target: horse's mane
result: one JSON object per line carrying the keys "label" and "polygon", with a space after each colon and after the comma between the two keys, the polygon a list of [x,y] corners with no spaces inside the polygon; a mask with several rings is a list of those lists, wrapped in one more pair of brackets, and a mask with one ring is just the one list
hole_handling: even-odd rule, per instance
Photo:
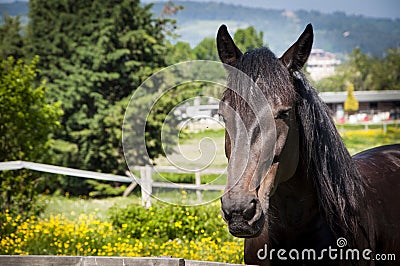
{"label": "horse's mane", "polygon": [[317,190],[320,206],[325,215],[329,225],[337,237],[345,237],[353,246],[357,246],[359,239],[359,234],[366,236],[360,221],[361,212],[366,212],[367,208],[364,198],[365,190],[367,186],[358,171],[336,128],[326,104],[322,102],[316,91],[300,71],[293,73],[293,79],[294,85],[299,95],[299,99],[296,108],[299,123],[300,143],[300,151],[303,156],[302,161],[307,176],[311,177]]}

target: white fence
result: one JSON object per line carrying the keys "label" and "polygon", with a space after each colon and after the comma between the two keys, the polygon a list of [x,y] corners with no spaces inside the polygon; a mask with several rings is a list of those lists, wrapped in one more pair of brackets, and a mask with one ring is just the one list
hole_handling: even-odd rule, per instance
{"label": "white fence", "polygon": [[349,129],[353,127],[363,126],[365,131],[367,131],[371,128],[382,127],[383,133],[386,134],[388,126],[393,126],[397,129],[400,125],[400,120],[390,120],[386,121],[377,122],[369,121],[364,122],[344,123],[336,123],[336,127],[342,132],[345,132],[345,127]]}
{"label": "white fence", "polygon": [[[22,161],[11,161],[9,162],[0,162],[0,171],[26,169],[43,172],[85,178],[109,181],[114,181],[118,182],[131,183],[126,190],[123,195],[126,196],[135,188],[138,183],[141,187],[142,199],[142,204],[147,207],[151,207],[151,195],[153,187],[186,190],[195,190],[199,201],[201,201],[202,191],[206,190],[215,191],[220,191],[224,189],[224,185],[217,185],[201,184],[201,174],[223,174],[225,170],[217,169],[207,169],[195,172],[182,170],[171,167],[159,167],[155,168],[150,166],[137,166],[133,169],[140,172],[140,178],[129,172],[125,173],[129,176],[124,176],[88,171],[58,166]],[[186,173],[195,173],[195,184],[190,184],[166,182],[153,182],[153,172]]]}

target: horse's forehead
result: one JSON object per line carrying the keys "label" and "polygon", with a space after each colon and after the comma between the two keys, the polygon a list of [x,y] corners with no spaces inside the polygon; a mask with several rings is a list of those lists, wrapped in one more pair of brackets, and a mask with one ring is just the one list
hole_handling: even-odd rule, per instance
{"label": "horse's forehead", "polygon": [[223,100],[235,109],[239,108],[243,110],[250,108],[246,101],[254,99],[254,97],[258,97],[262,94],[272,109],[279,109],[279,106],[291,106],[296,98],[296,91],[289,72],[275,56],[273,53],[266,49],[261,49],[249,53],[245,53],[242,58],[235,67],[238,71],[230,71],[228,75],[227,85],[227,89],[224,94]]}

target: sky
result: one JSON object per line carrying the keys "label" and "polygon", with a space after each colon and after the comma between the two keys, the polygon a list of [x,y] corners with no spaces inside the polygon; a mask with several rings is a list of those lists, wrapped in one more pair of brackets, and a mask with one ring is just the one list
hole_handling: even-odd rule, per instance
{"label": "sky", "polygon": [[[336,0],[332,1],[314,0],[192,0],[190,1],[209,2],[211,1],[216,2],[221,2],[252,7],[257,7],[277,9],[285,9],[294,11],[300,9],[309,10],[316,10],[325,13],[331,13],[337,11],[345,12],[347,14],[363,15],[365,16],[379,18],[396,18],[400,19],[400,0]],[[0,3],[7,3],[17,1],[15,0],[0,0]],[[155,0],[141,0],[144,2],[152,2]],[[19,0],[23,2],[28,0]],[[160,0],[163,1],[167,0]]]}

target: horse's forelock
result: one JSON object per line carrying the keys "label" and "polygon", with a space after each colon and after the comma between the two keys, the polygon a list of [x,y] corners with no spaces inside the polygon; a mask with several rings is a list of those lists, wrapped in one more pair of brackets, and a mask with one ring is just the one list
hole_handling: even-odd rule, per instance
{"label": "horse's forelock", "polygon": [[[235,67],[250,77],[251,80],[256,83],[271,104],[278,105],[291,105],[295,100],[297,96],[296,92],[291,82],[291,78],[288,70],[284,67],[276,56],[269,49],[264,47],[264,48],[255,49],[245,53],[236,64]],[[223,98],[229,98],[233,106],[237,108],[246,108],[245,104],[243,104],[243,100],[239,95],[228,88],[224,93]],[[237,80],[237,75],[228,75],[228,84],[237,84],[242,81]],[[252,88],[239,88],[244,90]]]}

